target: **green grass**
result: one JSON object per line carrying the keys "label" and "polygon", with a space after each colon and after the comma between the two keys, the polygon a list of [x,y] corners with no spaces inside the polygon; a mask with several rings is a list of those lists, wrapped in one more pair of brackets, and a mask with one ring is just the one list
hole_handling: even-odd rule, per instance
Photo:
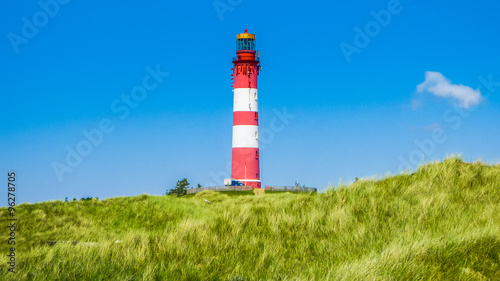
{"label": "green grass", "polygon": [[[236,196],[253,195],[254,195],[254,192],[252,191],[236,191],[230,190],[228,191],[220,191],[217,193],[225,194],[231,197]],[[188,194],[184,196],[182,197],[184,198],[188,198],[193,197],[197,194],[195,193],[193,194]],[[177,195],[173,195],[171,196],[175,196]]]}
{"label": "green grass", "polygon": [[[408,173],[377,180],[360,180],[348,186],[339,186],[323,194],[303,194],[277,193],[260,196],[243,196],[205,191],[188,197],[156,196],[143,195],[134,197],[64,203],[60,201],[35,204],[23,204],[17,207],[19,227],[17,233],[18,274],[5,280],[500,280],[500,167],[481,163],[464,163],[460,158],[452,157],[443,162],[424,165],[413,174]],[[79,245],[59,244],[51,248],[45,243],[50,240],[98,242],[98,245]],[[4,241],[0,246],[2,260],[7,253],[8,245]],[[7,208],[0,208],[3,222],[7,216]],[[8,265],[1,261],[0,270],[5,273]],[[206,204],[202,198],[210,200],[214,204]]]}

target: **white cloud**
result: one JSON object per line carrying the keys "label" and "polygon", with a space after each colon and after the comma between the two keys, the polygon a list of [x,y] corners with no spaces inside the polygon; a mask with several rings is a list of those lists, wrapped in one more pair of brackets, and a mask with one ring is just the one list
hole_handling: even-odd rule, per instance
{"label": "white cloud", "polygon": [[480,103],[482,100],[482,98],[480,90],[475,90],[468,86],[462,85],[452,84],[451,81],[438,72],[427,71],[425,74],[425,81],[417,86],[417,92],[419,93],[428,92],[438,97],[451,98],[455,99],[460,107],[465,108],[469,108]]}

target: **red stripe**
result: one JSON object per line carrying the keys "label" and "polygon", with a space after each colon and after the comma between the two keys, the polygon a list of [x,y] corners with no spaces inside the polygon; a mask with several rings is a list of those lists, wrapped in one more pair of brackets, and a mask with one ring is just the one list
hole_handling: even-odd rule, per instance
{"label": "red stripe", "polygon": [[251,74],[249,78],[247,75],[236,75],[235,79],[234,88],[251,88],[256,89],[258,88],[257,75],[255,74]]}
{"label": "red stripe", "polygon": [[233,126],[242,125],[253,125],[257,126],[258,124],[258,112],[248,111],[236,111],[234,112],[233,113]]}
{"label": "red stripe", "polygon": [[[234,68],[233,75],[234,73],[234,88],[251,88],[258,89],[258,79],[257,79],[259,71],[258,68],[258,62],[254,63],[240,63],[236,62]],[[250,68],[250,75],[247,74]]]}
{"label": "red stripe", "polygon": [[[259,162],[259,148],[232,148],[232,172],[231,177],[235,179],[245,179],[245,173],[246,175],[246,179],[258,180],[260,179]],[[246,174],[245,171],[245,165],[246,167]]]}

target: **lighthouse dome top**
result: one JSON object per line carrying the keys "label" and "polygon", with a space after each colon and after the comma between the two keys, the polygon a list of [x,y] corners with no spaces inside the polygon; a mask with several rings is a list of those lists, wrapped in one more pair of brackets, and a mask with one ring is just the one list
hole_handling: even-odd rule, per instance
{"label": "lighthouse dome top", "polygon": [[251,39],[255,40],[257,35],[248,33],[248,29],[245,29],[245,33],[238,34],[237,37],[238,41],[240,39]]}

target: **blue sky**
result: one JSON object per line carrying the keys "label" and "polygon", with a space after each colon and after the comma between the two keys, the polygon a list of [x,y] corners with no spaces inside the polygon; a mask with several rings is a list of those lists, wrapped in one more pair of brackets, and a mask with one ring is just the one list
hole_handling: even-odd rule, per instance
{"label": "blue sky", "polygon": [[[185,176],[192,185],[222,184],[223,177],[229,177],[232,125],[231,59],[235,52],[235,36],[247,29],[256,35],[263,71],[259,78],[259,107],[261,138],[261,177],[264,185],[292,185],[296,182],[321,189],[357,178],[384,175],[415,167],[418,163],[439,160],[451,154],[462,154],[466,161],[499,162],[500,74],[499,2],[493,1],[346,1],[280,2],[258,1],[106,1],[48,0],[23,2],[7,0],[0,11],[0,55],[3,66],[0,75],[1,106],[0,171],[18,173],[18,198],[20,202],[35,202],[65,198],[130,196],[145,193],[160,195]],[[83,131],[101,130],[102,136],[94,135],[96,145],[79,147],[85,155],[67,162],[68,149],[76,151],[85,138]],[[480,98],[466,106],[462,101],[479,92]],[[130,96],[133,91],[138,99],[127,105],[122,96]],[[67,166],[63,173],[54,172],[54,162]],[[424,91],[416,90],[425,80]],[[106,133],[98,126],[103,122]]]}

